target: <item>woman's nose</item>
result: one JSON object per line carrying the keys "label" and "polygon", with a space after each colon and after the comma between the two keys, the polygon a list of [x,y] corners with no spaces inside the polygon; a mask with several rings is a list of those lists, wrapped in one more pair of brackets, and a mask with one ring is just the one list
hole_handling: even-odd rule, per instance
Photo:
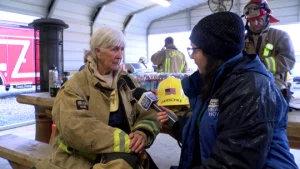
{"label": "woman's nose", "polygon": [[122,58],[123,56],[123,50],[121,49],[119,49],[117,53],[117,58]]}

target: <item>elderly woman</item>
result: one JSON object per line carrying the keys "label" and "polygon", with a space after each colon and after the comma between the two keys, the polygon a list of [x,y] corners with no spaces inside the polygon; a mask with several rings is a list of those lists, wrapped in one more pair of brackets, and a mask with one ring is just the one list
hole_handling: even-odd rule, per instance
{"label": "elderly woman", "polygon": [[[181,138],[182,148],[179,169],[259,169],[294,169],[298,168],[290,151],[286,131],[288,107],[284,98],[276,86],[272,75],[266,68],[257,55],[251,55],[242,52],[244,45],[244,25],[239,15],[229,12],[219,12],[205,17],[199,21],[193,29],[190,36],[191,48],[187,49],[191,51],[190,56],[195,62],[199,70],[189,77],[182,80],[182,84],[184,92],[188,98],[193,111],[191,116],[182,130],[180,120],[174,124],[173,131],[178,132],[182,131]],[[158,117],[161,122],[165,122],[168,118],[165,112],[160,112]]]}
{"label": "elderly woman", "polygon": [[121,70],[120,64],[122,59],[125,45],[123,33],[118,30],[107,27],[103,27],[93,34],[90,41],[90,51],[86,57],[87,61],[84,69],[76,74],[61,88],[56,97],[52,112],[53,119],[57,126],[55,140],[52,155],[48,158],[37,164],[36,169],[92,169],[113,168],[132,169],[149,168],[149,161],[144,149],[150,146],[153,142],[160,129],[156,119],[156,111],[144,111],[132,97],[132,92],[137,86],[136,81],[125,72]]}

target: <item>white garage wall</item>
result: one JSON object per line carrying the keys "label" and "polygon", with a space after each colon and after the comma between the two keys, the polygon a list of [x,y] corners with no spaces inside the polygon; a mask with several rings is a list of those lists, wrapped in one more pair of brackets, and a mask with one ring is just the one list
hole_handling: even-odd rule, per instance
{"label": "white garage wall", "polygon": [[56,6],[52,16],[52,18],[57,18],[63,20],[70,27],[64,30],[64,69],[67,71],[77,71],[82,64],[83,66],[83,60],[84,56],[83,52],[85,49],[89,49],[90,27],[90,19],[91,11],[93,11],[93,7],[84,5],[71,1],[60,0]]}
{"label": "white garage wall", "polygon": [[[150,27],[149,34],[156,34],[165,33],[180,32],[189,31],[197,24],[199,20],[208,15],[212,14],[207,3],[203,3],[203,5],[195,9],[188,11],[182,12],[173,16],[159,20],[155,21]],[[300,16],[299,12],[300,8],[300,0],[290,0],[286,1],[278,0],[269,0],[268,3],[273,12],[273,16],[274,16],[280,20],[280,22],[275,24],[275,25],[295,23],[300,22]],[[248,2],[248,0],[241,0],[239,1],[235,0],[231,11],[241,15],[243,11],[244,7]]]}

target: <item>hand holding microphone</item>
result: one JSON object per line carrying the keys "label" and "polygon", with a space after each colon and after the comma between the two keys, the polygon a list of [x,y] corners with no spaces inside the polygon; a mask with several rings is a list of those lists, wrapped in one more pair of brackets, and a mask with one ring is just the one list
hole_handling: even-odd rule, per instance
{"label": "hand holding microphone", "polygon": [[165,112],[160,112],[157,114],[159,122],[163,124],[163,126],[164,124],[166,128],[170,128],[169,127],[166,123],[169,119],[170,114],[171,114],[177,122],[178,119],[175,113],[174,113],[170,110],[163,106],[161,106],[161,109]]}
{"label": "hand holding microphone", "polygon": [[[133,97],[138,101],[138,103],[143,109],[148,110],[151,108],[155,110],[160,113],[163,113],[164,115],[164,111],[157,105],[158,98],[151,92],[149,92],[143,88],[137,87],[133,93]],[[170,128],[172,128],[174,124],[177,120],[177,116],[169,110],[170,111],[165,112],[168,117],[167,121],[166,119],[166,125]],[[168,110],[169,109],[163,108],[166,110]]]}

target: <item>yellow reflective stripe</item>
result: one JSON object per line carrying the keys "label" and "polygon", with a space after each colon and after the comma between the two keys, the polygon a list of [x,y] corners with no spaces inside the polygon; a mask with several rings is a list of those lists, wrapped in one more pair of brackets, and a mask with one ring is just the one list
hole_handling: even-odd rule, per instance
{"label": "yellow reflective stripe", "polygon": [[267,66],[267,68],[270,72],[270,62],[268,58],[265,59]]}
{"label": "yellow reflective stripe", "polygon": [[275,74],[276,72],[276,63],[274,57],[267,57],[269,58],[265,58],[267,66],[267,68],[271,73]]}
{"label": "yellow reflective stripe", "polygon": [[93,161],[96,160],[97,155],[95,154],[85,152],[81,152],[74,149],[70,150],[72,151],[69,150],[67,145],[63,139],[62,138],[58,138],[59,148],[67,153],[71,155],[75,153],[80,155],[88,159]]}
{"label": "yellow reflective stripe", "polygon": [[170,71],[170,58],[168,58],[170,57],[166,58],[165,63],[165,72],[169,73]]}
{"label": "yellow reflective stripe", "polygon": [[120,152],[120,139],[119,135],[121,132],[121,130],[120,129],[116,129],[114,132],[114,152]]}
{"label": "yellow reflective stripe", "polygon": [[73,154],[74,153],[74,149],[73,151],[69,151],[66,145],[62,139],[60,137],[58,140],[59,145],[60,146],[58,147],[64,151],[69,154]]}
{"label": "yellow reflective stripe", "polygon": [[276,63],[274,57],[270,57],[271,61],[272,64],[271,64],[273,68],[271,72],[274,74],[276,73]]}
{"label": "yellow reflective stripe", "polygon": [[165,68],[164,72],[167,72],[168,68],[168,60],[167,62],[168,58],[166,58],[165,61],[165,67],[163,68]]}
{"label": "yellow reflective stripe", "polygon": [[125,139],[125,151],[126,153],[130,153],[131,151],[129,147],[130,142],[129,135],[126,134],[124,137]]}
{"label": "yellow reflective stripe", "polygon": [[170,58],[167,59],[168,65],[168,71],[167,71],[169,74],[170,70]]}
{"label": "yellow reflective stripe", "polygon": [[269,51],[271,51],[269,49],[265,48],[263,53],[263,57],[264,55],[265,57],[269,55]]}
{"label": "yellow reflective stripe", "polygon": [[119,129],[115,129],[114,134],[114,152],[124,152],[129,153],[131,152],[129,148],[130,141],[129,137],[126,133]]}
{"label": "yellow reflective stripe", "polygon": [[265,47],[266,48],[269,50],[273,50],[273,46],[274,47],[272,44],[268,43],[267,43]]}
{"label": "yellow reflective stripe", "polygon": [[185,62],[183,61],[179,71],[179,73],[182,73],[185,65]]}

